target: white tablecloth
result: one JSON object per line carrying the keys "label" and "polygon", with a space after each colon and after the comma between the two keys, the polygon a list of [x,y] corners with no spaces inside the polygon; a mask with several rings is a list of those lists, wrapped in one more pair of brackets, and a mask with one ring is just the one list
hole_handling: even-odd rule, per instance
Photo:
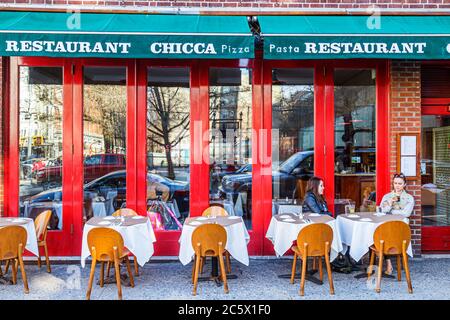
{"label": "white tablecloth", "polygon": [[[122,236],[124,241],[124,245],[137,259],[138,265],[143,266],[150,259],[154,252],[154,248],[153,243],[157,241],[151,224],[149,219],[145,217],[140,217],[147,220],[145,223],[141,223],[130,226],[119,226],[111,225],[109,226],[91,225],[87,223],[84,225],[82,241],[81,264],[84,269],[86,258],[90,256],[87,240],[87,235],[91,229],[99,227],[107,227],[118,231]],[[106,220],[109,218],[101,220],[113,222],[116,220]],[[130,216],[125,219],[132,219]]]}
{"label": "white tablecloth", "polygon": [[293,214],[300,214],[302,211],[302,206],[298,205],[279,205],[278,212],[278,214],[292,213]]}
{"label": "white tablecloth", "polygon": [[[374,213],[369,213],[357,212],[355,214],[361,217],[357,218],[350,218],[345,215],[338,215],[337,220],[337,224],[342,240],[344,248],[344,252],[348,251],[348,246],[350,246],[350,255],[354,260],[358,261],[371,249],[369,249],[373,244],[373,236],[376,228],[385,221],[403,221],[408,224],[409,223],[408,219],[400,215],[387,215],[379,217],[374,215]],[[407,250],[407,254],[412,257],[411,243]],[[359,221],[363,218],[368,218],[372,220],[371,222]]]}
{"label": "white tablecloth", "polygon": [[231,216],[235,216],[236,214],[233,206],[233,202],[228,200],[214,200],[210,202],[210,205],[219,204],[223,205],[223,207],[227,213]]}
{"label": "white tablecloth", "polygon": [[[295,215],[289,214],[281,214],[272,217],[266,236],[274,245],[274,249],[278,257],[283,255],[292,247],[293,241],[297,240],[298,234],[307,224],[302,222]],[[336,220],[327,216],[316,217],[305,214],[303,217],[311,219],[313,223],[319,223],[319,222],[328,224],[333,230],[333,240],[331,245],[330,260],[333,261],[338,255],[338,253],[343,252],[344,248],[343,248],[339,232],[336,226]],[[286,219],[294,219],[294,222],[282,221]]]}
{"label": "white tablecloth", "polygon": [[14,221],[26,221],[26,224],[21,223],[16,224],[26,229],[27,233],[27,242],[25,248],[27,250],[33,254],[33,255],[38,256],[39,254],[34,220],[30,218],[0,218],[0,228],[5,226],[8,225],[16,225]]}
{"label": "white tablecloth", "polygon": [[180,244],[179,259],[183,265],[187,265],[192,259],[195,253],[191,243],[192,233],[198,225],[191,225],[190,222],[194,221],[204,223],[212,223],[216,222],[222,225],[222,221],[229,222],[231,221],[236,222],[229,225],[223,225],[227,233],[227,243],[225,248],[233,258],[247,266],[249,265],[249,259],[247,245],[250,240],[249,234],[241,217],[230,216],[228,217],[221,217],[213,218],[199,217],[187,219],[184,224],[179,241]]}

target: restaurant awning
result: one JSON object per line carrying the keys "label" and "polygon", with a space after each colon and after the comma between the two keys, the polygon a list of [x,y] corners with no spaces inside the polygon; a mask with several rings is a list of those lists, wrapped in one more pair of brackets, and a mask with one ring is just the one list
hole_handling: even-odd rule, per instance
{"label": "restaurant awning", "polygon": [[254,38],[251,33],[245,16],[165,15],[135,14],[70,13],[26,12],[16,12],[2,11],[0,15],[0,56],[39,56],[62,57],[102,57],[125,58],[222,58],[229,59],[254,57]]}
{"label": "restaurant awning", "polygon": [[264,43],[264,58],[269,59],[334,59],[367,58],[410,59],[450,59],[450,16],[392,16],[374,15],[372,16],[258,16]]}

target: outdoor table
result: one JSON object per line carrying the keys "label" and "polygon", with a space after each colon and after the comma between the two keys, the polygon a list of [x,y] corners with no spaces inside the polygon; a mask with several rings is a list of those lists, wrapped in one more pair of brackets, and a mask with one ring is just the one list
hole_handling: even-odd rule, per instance
{"label": "outdoor table", "polygon": [[[227,216],[223,217],[199,217],[189,218],[185,221],[179,241],[180,244],[179,259],[183,265],[189,264],[195,254],[194,248],[192,246],[192,234],[197,226],[208,223],[216,223],[221,225],[225,228],[227,235],[227,242],[225,248],[233,258],[247,266],[249,265],[249,259],[247,245],[250,240],[249,234],[241,217],[235,216]],[[212,258],[212,272],[211,277],[206,280],[213,280],[218,283],[218,258]],[[232,275],[227,275],[227,279],[232,279],[237,277]]]}
{"label": "outdoor table", "polygon": [[276,215],[280,213],[279,212],[280,206],[289,205],[299,205],[301,204],[294,203],[292,199],[284,200],[286,199],[272,199],[272,215]]}
{"label": "outdoor table", "polygon": [[82,240],[81,265],[84,269],[86,258],[90,256],[87,240],[87,236],[90,230],[99,227],[104,227],[114,229],[120,233],[124,241],[124,245],[136,258],[139,265],[142,266],[150,259],[154,252],[154,248],[153,243],[157,241],[150,221],[147,217],[140,216],[124,217],[124,223],[121,222],[121,217],[116,217],[108,216],[106,217],[92,217],[84,226]]}
{"label": "outdoor table", "polygon": [[[26,229],[27,235],[27,242],[25,246],[25,249],[30,252],[35,256],[39,256],[39,253],[34,220],[30,218],[0,218],[0,228],[10,226],[20,226]],[[2,276],[0,279],[0,283],[6,284],[11,282]]]}
{"label": "outdoor table", "polygon": [[[359,261],[370,249],[373,244],[373,236],[377,227],[383,223],[389,221],[402,221],[409,224],[409,219],[401,215],[385,214],[377,214],[373,212],[357,212],[353,214],[342,214],[337,216],[337,224],[344,248],[344,252],[348,252],[348,247],[350,247],[349,254],[355,261]],[[412,253],[411,242],[407,249],[407,254],[412,257]],[[361,278],[367,276],[365,272],[354,277]]]}
{"label": "outdoor table", "polygon": [[278,212],[279,215],[284,214],[292,214],[297,215],[301,213],[302,213],[302,207],[301,205],[297,205],[290,204],[286,205],[279,205]]}
{"label": "outdoor table", "polygon": [[[281,214],[273,216],[265,236],[274,244],[274,249],[277,257],[284,255],[291,247],[294,241],[296,241],[299,233],[303,228],[312,223],[325,223],[331,227],[333,231],[333,240],[331,244],[330,257],[330,261],[333,261],[343,249],[339,232],[336,225],[336,220],[327,215],[322,215],[315,213],[305,213],[303,219],[296,215],[291,213],[286,214]],[[311,276],[311,275],[317,271],[313,270],[305,278],[317,284],[322,284],[323,282]],[[280,275],[279,278],[290,278],[291,275]]]}

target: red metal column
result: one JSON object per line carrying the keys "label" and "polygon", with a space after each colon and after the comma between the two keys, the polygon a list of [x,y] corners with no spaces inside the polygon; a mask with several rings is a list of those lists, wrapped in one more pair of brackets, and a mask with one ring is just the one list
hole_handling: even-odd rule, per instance
{"label": "red metal column", "polygon": [[[325,134],[325,149],[324,154],[325,158],[324,179],[325,189],[324,191],[329,210],[334,213],[335,186],[334,183],[334,151],[335,147],[334,142],[334,122],[335,118],[334,105],[334,70],[330,65],[326,64],[324,68],[324,75],[325,81],[324,96],[325,103],[323,107],[325,125],[324,126],[325,131],[318,131],[319,129],[315,129],[317,134],[315,135]],[[320,146],[318,146],[319,150]]]}

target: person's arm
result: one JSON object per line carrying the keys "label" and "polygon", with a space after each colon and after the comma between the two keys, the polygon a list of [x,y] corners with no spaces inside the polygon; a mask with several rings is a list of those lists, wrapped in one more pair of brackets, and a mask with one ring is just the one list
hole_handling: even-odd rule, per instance
{"label": "person's arm", "polygon": [[407,198],[409,199],[408,200],[404,208],[402,209],[396,210],[392,210],[393,215],[394,214],[398,214],[408,218],[411,214],[413,210],[415,201],[414,202],[414,198],[411,196]]}
{"label": "person's arm", "polygon": [[317,202],[317,201],[313,195],[312,194],[308,194],[305,198],[304,203],[310,210],[311,212],[316,213],[321,213],[321,209]]}
{"label": "person's arm", "polygon": [[385,194],[387,195],[384,195],[380,204],[381,208],[382,208],[382,212],[386,213],[390,212],[392,208],[389,201],[388,202],[389,194]]}

